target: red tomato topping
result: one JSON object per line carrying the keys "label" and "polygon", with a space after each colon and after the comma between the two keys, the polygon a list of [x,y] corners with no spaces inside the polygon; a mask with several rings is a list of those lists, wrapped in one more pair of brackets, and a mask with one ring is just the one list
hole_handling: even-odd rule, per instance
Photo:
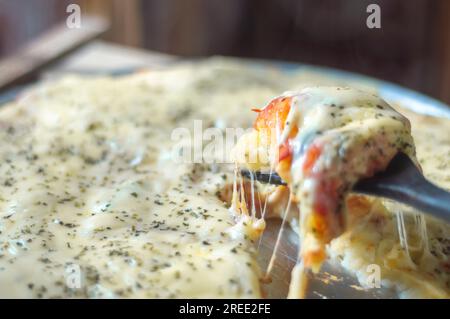
{"label": "red tomato topping", "polygon": [[314,211],[319,214],[324,215],[329,214],[335,211],[337,202],[338,193],[338,189],[340,185],[339,181],[335,179],[326,181],[321,179],[316,191],[317,197],[315,198],[314,207]]}
{"label": "red tomato topping", "polygon": [[316,161],[320,155],[322,151],[322,147],[315,144],[313,144],[313,145],[309,147],[306,154],[305,155],[305,159],[303,165],[303,172],[306,174],[310,172]]}
{"label": "red tomato topping", "polygon": [[280,162],[285,159],[286,159],[292,155],[292,149],[288,143],[284,143],[286,144],[281,145],[279,151],[279,160]]}
{"label": "red tomato topping", "polygon": [[264,129],[275,129],[278,124],[279,131],[282,131],[284,127],[290,108],[292,97],[280,97],[271,101],[268,106],[261,110],[260,110],[257,118],[254,124],[254,128],[257,130]]}

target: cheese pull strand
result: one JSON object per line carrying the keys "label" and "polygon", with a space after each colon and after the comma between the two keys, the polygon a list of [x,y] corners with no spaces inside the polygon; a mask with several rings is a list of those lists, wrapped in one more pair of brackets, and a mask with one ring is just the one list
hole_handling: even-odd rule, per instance
{"label": "cheese pull strand", "polygon": [[277,252],[279,248],[279,245],[281,241],[284,228],[290,208],[291,203],[292,199],[292,193],[290,193],[290,196],[286,207],[284,212],[282,221],[279,232],[278,233],[277,238],[272,255],[267,268],[265,278],[269,277],[275,262],[277,256]]}
{"label": "cheese pull strand", "polygon": [[306,270],[302,262],[300,260],[293,269],[291,275],[291,279],[287,299],[303,299],[305,298],[308,285],[308,278]]}

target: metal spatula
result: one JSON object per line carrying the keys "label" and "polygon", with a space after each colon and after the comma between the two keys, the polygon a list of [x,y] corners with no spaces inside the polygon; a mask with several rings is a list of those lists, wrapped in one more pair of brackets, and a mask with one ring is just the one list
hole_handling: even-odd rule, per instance
{"label": "metal spatula", "polygon": [[[399,152],[392,160],[386,169],[372,177],[361,180],[353,186],[353,192],[382,197],[389,198],[416,208],[423,212],[444,220],[450,223],[450,193],[436,186],[428,181],[422,174],[407,155]],[[260,182],[278,185],[287,185],[276,173],[251,172],[247,170],[241,170],[242,176],[249,177],[253,174],[254,178]]]}

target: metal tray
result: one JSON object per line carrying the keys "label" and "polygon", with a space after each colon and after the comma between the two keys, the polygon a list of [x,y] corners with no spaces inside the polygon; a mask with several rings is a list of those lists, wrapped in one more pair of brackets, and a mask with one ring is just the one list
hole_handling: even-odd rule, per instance
{"label": "metal tray", "polygon": [[[354,73],[328,68],[303,64],[278,61],[234,59],[251,65],[258,68],[278,68],[284,72],[302,71],[322,77],[333,78],[340,82],[347,84],[355,83],[376,89],[379,95],[389,103],[397,103],[416,112],[433,116],[450,118],[450,107],[437,100],[412,90],[404,88],[395,84]],[[320,273],[311,278],[306,298],[396,298],[396,294],[392,291],[384,288],[366,290],[361,288],[355,278],[340,267],[326,262]],[[263,285],[263,289],[267,298],[285,298],[288,291],[291,271],[296,262],[298,246],[297,236],[287,224],[283,231],[282,239],[272,273],[272,283]],[[279,231],[281,222],[277,220],[268,220],[267,228],[262,238],[259,253],[259,263],[262,270],[266,268],[272,254],[274,244]],[[26,87],[16,87],[0,95],[0,105],[12,100]],[[136,70],[119,70],[109,75],[121,75],[134,72]]]}

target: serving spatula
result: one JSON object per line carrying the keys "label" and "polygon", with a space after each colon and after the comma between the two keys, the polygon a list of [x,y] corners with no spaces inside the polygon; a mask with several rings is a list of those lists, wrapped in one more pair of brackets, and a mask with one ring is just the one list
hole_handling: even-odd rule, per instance
{"label": "serving spatula", "polygon": [[[386,169],[369,178],[362,179],[354,185],[352,191],[358,193],[388,198],[411,206],[423,212],[446,221],[450,223],[450,193],[436,186],[427,180],[409,157],[403,153],[398,153],[391,161]],[[252,174],[255,179],[263,183],[268,183],[276,185],[287,185],[277,173],[252,172],[245,170],[241,170],[242,176],[250,178]]]}

